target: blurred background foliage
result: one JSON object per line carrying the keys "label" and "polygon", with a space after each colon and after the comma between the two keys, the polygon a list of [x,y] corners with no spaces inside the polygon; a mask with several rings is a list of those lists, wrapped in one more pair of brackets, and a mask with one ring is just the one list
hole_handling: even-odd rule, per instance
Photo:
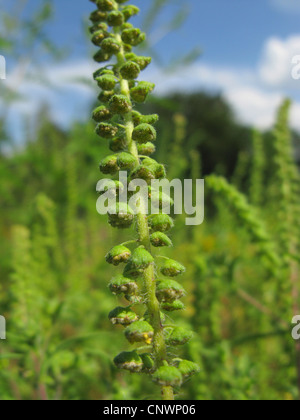
{"label": "blurred background foliage", "polygon": [[[259,133],[238,123],[229,107],[221,97],[200,93],[186,95],[174,93],[162,98],[153,96],[143,110],[160,114],[157,158],[166,165],[170,178],[206,178],[206,219],[202,226],[186,228],[183,217],[177,217],[176,227],[173,232],[174,250],[164,252],[188,266],[182,285],[189,291],[186,300],[186,309],[176,322],[191,326],[196,335],[185,350],[187,356],[200,364],[201,372],[184,386],[178,397],[182,399],[236,400],[298,400],[300,385],[300,348],[291,338],[291,319],[299,307],[298,275],[299,269],[299,173],[292,151],[299,145],[299,134],[290,132],[287,125],[288,103],[283,104],[273,132]],[[159,396],[156,387],[144,376],[126,374],[115,369],[111,358],[127,346],[122,333],[110,325],[106,315],[117,302],[108,290],[107,285],[113,272],[104,260],[105,253],[120,240],[121,232],[110,229],[105,218],[98,215],[95,208],[99,161],[107,152],[107,145],[98,141],[92,122],[81,123],[75,121],[69,130],[63,130],[53,122],[46,105],[39,112],[22,145],[15,145],[5,129],[5,110],[0,114],[0,313],[7,318],[7,341],[0,341],[0,396],[2,400],[31,399],[153,399]],[[1,13],[0,49],[16,55],[19,63],[38,63],[34,58],[35,51],[41,49],[54,59],[61,59],[60,51],[42,33],[52,14],[51,2],[44,0],[29,21],[16,12]],[[166,1],[155,1],[144,25],[149,32]],[[14,107],[17,89],[12,89],[1,83],[1,97],[7,107]],[[154,40],[180,25],[184,10],[181,15],[173,16],[166,26],[155,32]],[[180,62],[191,60],[198,52],[191,51]],[[153,54],[154,43],[146,46]],[[26,2],[19,1],[16,5],[25,7]],[[3,36],[10,30],[12,37]],[[3,145],[11,144],[9,151]]]}

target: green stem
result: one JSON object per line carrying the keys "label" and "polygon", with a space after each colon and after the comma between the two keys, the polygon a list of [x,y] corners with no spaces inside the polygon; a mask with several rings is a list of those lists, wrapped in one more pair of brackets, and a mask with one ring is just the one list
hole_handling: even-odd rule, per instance
{"label": "green stem", "polygon": [[133,244],[135,244],[139,241],[137,240],[130,240],[125,242],[124,242],[119,245],[123,246],[127,246]]}
{"label": "green stem", "polygon": [[[156,297],[156,282],[154,264],[151,264],[144,272],[144,290],[145,288],[147,298],[146,303],[150,319],[150,322],[154,330],[153,347],[153,351],[155,358],[156,366],[159,367],[163,365],[163,362],[167,360],[167,349],[164,337],[162,323],[160,315],[160,308],[159,303]],[[141,205],[139,214],[136,215],[137,229],[140,243],[151,253],[151,246],[149,229],[147,217],[144,210]],[[134,129],[134,125],[131,112],[124,116],[126,138],[127,138],[128,151],[136,158],[137,165],[139,165],[140,161],[136,142],[132,138],[132,134]],[[169,386],[163,386],[161,391],[163,400],[174,400],[173,388]],[[130,99],[130,90],[128,82],[120,76],[120,85],[121,93]],[[126,61],[123,47],[117,56],[118,64],[120,68]],[[117,39],[122,43],[120,32],[120,28],[115,28],[115,34]]]}

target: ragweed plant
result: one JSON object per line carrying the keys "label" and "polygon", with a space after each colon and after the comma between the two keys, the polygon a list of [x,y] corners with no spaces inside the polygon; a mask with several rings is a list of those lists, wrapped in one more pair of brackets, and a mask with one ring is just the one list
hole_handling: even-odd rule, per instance
{"label": "ragweed plant", "polygon": [[[114,227],[120,229],[136,226],[137,240],[117,245],[107,253],[106,259],[108,263],[117,266],[125,264],[123,272],[112,279],[109,287],[112,293],[126,299],[127,304],[113,309],[108,316],[112,324],[125,326],[125,338],[136,347],[131,351],[122,352],[114,358],[115,365],[119,368],[134,372],[150,374],[154,382],[161,386],[162,399],[172,400],[176,391],[185,379],[198,371],[198,366],[192,362],[175,357],[167,348],[186,344],[193,334],[184,328],[167,324],[165,314],[183,309],[184,305],[180,300],[185,294],[183,287],[174,279],[184,273],[185,267],[178,262],[168,258],[154,255],[153,248],[172,247],[172,241],[167,235],[174,223],[170,216],[161,212],[147,216],[143,200],[138,200],[136,213],[129,207],[128,202],[119,201],[114,210],[108,211],[109,223]],[[132,49],[142,43],[147,35],[129,23],[129,19],[140,11],[136,6],[123,4],[128,0],[92,0],[98,8],[90,15],[92,41],[99,49],[94,57],[96,62],[105,64],[94,73],[94,77],[101,90],[99,97],[101,104],[93,111],[93,119],[97,122],[96,133],[104,140],[108,140],[112,154],[104,158],[99,165],[102,174],[115,176],[121,171],[126,171],[129,180],[142,180],[147,181],[149,198],[158,194],[160,204],[170,198],[162,196],[150,186],[152,180],[164,179],[167,175],[164,166],[150,157],[155,151],[156,130],[154,126],[158,119],[158,115],[143,115],[135,109],[135,105],[143,103],[155,87],[153,83],[137,80],[140,74],[151,62],[151,57],[137,56]],[[116,196],[120,196],[125,186],[114,178],[108,191]]]}
{"label": "ragweed plant", "polygon": [[[264,156],[263,141],[259,134],[255,132],[254,147],[254,157],[253,161],[250,188],[251,205],[247,196],[228,183],[224,178],[213,175],[206,177],[206,186],[217,196],[229,205],[235,216],[235,222],[246,228],[261,257],[263,262],[268,268],[270,278],[277,283],[272,297],[276,303],[276,313],[251,296],[243,290],[239,290],[240,297],[277,322],[289,333],[291,314],[299,314],[299,247],[299,172],[294,157],[291,132],[289,128],[289,113],[291,102],[286,100],[279,109],[276,124],[272,134],[273,157],[267,161]],[[297,340],[295,344],[296,372],[296,379],[299,396],[300,394],[300,344]],[[267,164],[274,168],[272,178],[266,182],[264,178]],[[261,202],[263,192],[266,203],[262,209],[257,206]]]}

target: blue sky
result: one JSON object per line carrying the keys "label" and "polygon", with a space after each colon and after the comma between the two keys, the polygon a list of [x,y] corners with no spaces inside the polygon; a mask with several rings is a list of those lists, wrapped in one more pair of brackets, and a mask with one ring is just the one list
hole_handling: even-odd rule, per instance
{"label": "blue sky", "polygon": [[[165,22],[174,11],[178,10],[184,5],[189,9],[190,13],[182,29],[174,33],[170,33],[156,45],[158,51],[167,55],[167,60],[179,51],[184,51],[187,45],[191,47],[200,46],[204,52],[203,58],[213,64],[218,64],[234,66],[247,66],[258,60],[262,45],[267,38],[275,35],[282,38],[286,38],[291,34],[299,33],[300,0],[178,0],[171,0],[172,5],[165,8],[158,21],[159,24]],[[82,32],[82,20],[88,17],[90,11],[95,9],[94,4],[86,0],[53,0],[55,11],[54,19],[47,27],[47,34],[58,44],[65,44],[72,47],[72,58],[85,57],[87,51]],[[134,20],[137,25],[141,25],[153,0],[136,0],[133,2],[141,8],[140,16]],[[28,16],[40,4],[42,0],[29,0],[27,11]]]}
{"label": "blue sky", "polygon": [[[284,96],[290,96],[295,101],[291,118],[293,127],[300,130],[300,80],[295,81],[291,77],[291,60],[294,55],[300,54],[300,0],[172,0],[170,5],[164,9],[150,34],[150,41],[156,40],[154,47],[167,64],[175,57],[180,57],[188,49],[199,47],[203,50],[202,56],[192,65],[184,69],[175,70],[172,75],[168,75],[154,63],[145,73],[145,78],[155,80],[158,94],[164,94],[176,89],[189,90],[203,89],[213,92],[221,92],[235,111],[237,119],[245,123],[267,128],[272,124],[276,108]],[[49,102],[54,120],[66,126],[76,117],[88,118],[89,105],[96,94],[86,86],[79,86],[69,80],[80,76],[89,77],[94,67],[91,57],[91,45],[86,41],[83,31],[83,22],[94,8],[93,4],[87,0],[53,0],[55,11],[54,17],[46,28],[47,35],[58,45],[69,47],[70,52],[61,63],[48,63],[44,56],[42,64],[52,83],[58,88],[54,91],[27,79],[18,88],[27,99],[16,105],[16,111],[20,113],[34,114],[42,102]],[[181,30],[160,36],[162,26],[174,12],[184,7],[189,9],[189,15]],[[135,4],[141,8],[141,13],[134,23],[141,25],[153,0],[135,0]],[[12,83],[18,63],[10,62],[7,56],[8,66],[7,83]],[[28,17],[42,0],[28,0],[28,5],[25,11]]]}

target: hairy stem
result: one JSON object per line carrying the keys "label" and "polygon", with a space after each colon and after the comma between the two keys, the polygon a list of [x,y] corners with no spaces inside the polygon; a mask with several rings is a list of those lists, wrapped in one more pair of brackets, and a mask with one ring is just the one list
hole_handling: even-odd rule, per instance
{"label": "hairy stem", "polygon": [[[149,315],[151,324],[154,330],[153,346],[153,350],[157,367],[162,366],[163,365],[163,361],[167,359],[167,350],[163,332],[163,328],[161,320],[159,303],[156,297],[156,284],[154,264],[151,264],[144,272],[143,276],[144,280],[144,288],[147,296],[146,301],[147,308]],[[139,214],[136,215],[137,229],[139,238],[139,242],[151,253],[151,249],[150,236],[147,217],[141,203]],[[134,128],[134,124],[132,118],[132,113],[127,113],[124,118],[127,143],[129,152],[135,157],[138,165],[140,162],[136,142],[132,139],[132,135]],[[128,81],[124,79],[120,76],[120,80],[121,94],[125,95],[130,101],[130,91]],[[174,400],[173,388],[169,386],[162,386],[162,398],[165,400]],[[117,56],[118,64],[121,67],[126,61],[123,47]],[[115,31],[116,38],[121,42],[121,36],[117,27]]]}

